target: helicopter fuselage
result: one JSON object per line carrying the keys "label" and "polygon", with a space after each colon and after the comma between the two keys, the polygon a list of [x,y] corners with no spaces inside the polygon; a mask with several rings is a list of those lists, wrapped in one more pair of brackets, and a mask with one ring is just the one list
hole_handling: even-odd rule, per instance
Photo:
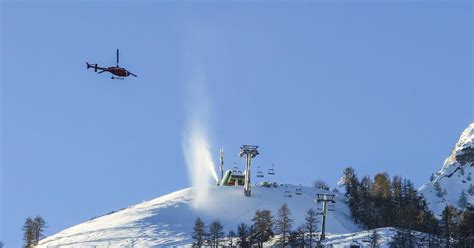
{"label": "helicopter fuselage", "polygon": [[126,69],[119,67],[109,67],[105,70],[113,74],[114,75],[121,77],[126,77],[130,75],[128,71]]}

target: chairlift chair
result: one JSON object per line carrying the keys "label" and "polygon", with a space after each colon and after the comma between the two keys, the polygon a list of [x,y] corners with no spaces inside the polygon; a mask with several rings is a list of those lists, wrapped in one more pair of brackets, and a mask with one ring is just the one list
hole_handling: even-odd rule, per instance
{"label": "chairlift chair", "polygon": [[297,189],[296,187],[295,194],[298,195],[302,195],[302,191],[301,184]]}
{"label": "chairlift chair", "polygon": [[261,171],[260,167],[258,167],[257,174],[257,178],[263,178],[264,176],[263,172]]}
{"label": "chairlift chair", "polygon": [[267,174],[270,175],[275,175],[274,166],[272,163],[272,167],[268,169],[268,170]]}

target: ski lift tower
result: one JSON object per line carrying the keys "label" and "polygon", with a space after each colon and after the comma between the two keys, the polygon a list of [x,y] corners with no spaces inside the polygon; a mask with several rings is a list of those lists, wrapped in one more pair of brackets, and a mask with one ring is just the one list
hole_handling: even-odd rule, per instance
{"label": "ski lift tower", "polygon": [[321,232],[320,241],[323,241],[325,238],[325,230],[326,220],[327,210],[328,212],[327,204],[328,202],[334,204],[335,202],[334,197],[335,199],[335,195],[333,194],[320,193],[316,194],[316,198],[317,197],[315,201],[318,203],[321,203],[321,201],[323,205],[322,212],[320,213],[322,216]]}
{"label": "ski lift tower", "polygon": [[250,183],[251,173],[250,175],[251,164],[251,160],[259,154],[258,149],[257,151],[258,146],[250,145],[243,145],[241,148],[240,152],[239,157],[244,157],[242,156],[246,155],[246,168],[245,173],[244,192],[245,196],[249,197],[251,194]]}

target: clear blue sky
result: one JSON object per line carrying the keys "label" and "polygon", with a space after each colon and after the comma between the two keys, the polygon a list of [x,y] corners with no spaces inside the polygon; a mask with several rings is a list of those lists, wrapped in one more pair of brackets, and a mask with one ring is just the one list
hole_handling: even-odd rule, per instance
{"label": "clear blue sky", "polygon": [[[316,179],[322,179],[334,186],[345,166],[353,166],[360,175],[385,171],[410,178],[419,186],[438,170],[462,131],[473,120],[472,45],[472,4],[468,1],[429,3],[425,1],[376,4],[372,2],[257,2],[184,2],[120,1],[61,3],[57,0],[44,3],[2,1],[1,9],[1,82],[2,88],[1,221],[0,238],[9,247],[20,247],[22,240],[21,227],[26,217],[40,214],[48,221],[48,235],[100,215],[189,186],[181,145],[185,117],[186,85],[198,70],[203,76],[209,89],[212,147],[217,162],[218,147],[224,147],[229,164],[234,161],[244,164],[237,157],[239,146],[245,143],[261,145],[261,155],[254,161],[265,167],[275,162],[279,182],[310,184]],[[85,60],[105,65],[114,63],[115,48],[121,48],[121,63],[140,77],[118,81],[85,69]]]}

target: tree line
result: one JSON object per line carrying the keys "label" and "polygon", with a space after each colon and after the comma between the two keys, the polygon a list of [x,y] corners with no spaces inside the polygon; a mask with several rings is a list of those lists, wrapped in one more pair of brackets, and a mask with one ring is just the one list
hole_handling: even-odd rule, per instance
{"label": "tree line", "polygon": [[299,247],[308,247],[316,241],[318,220],[316,210],[312,209],[308,209],[305,216],[305,223],[293,229],[294,222],[291,216],[291,212],[286,203],[280,207],[276,216],[273,216],[271,210],[256,210],[250,226],[243,222],[237,225],[237,233],[232,230],[224,238],[223,226],[219,220],[213,220],[207,227],[200,217],[195,220],[192,237],[194,241],[192,246],[197,247],[207,246],[214,247],[220,247],[221,242],[226,241],[226,245],[243,247],[243,248],[256,246],[257,247],[263,247],[264,242],[269,241],[276,234],[281,235],[277,243],[284,246]]}
{"label": "tree line", "polygon": [[[376,174],[373,179],[365,175],[360,181],[353,167],[348,167],[343,172],[342,184],[345,189],[346,200],[353,218],[356,223],[368,229],[387,227],[395,227],[399,230],[393,240],[393,247],[414,247],[421,244],[425,244],[430,247],[441,245],[445,247],[458,247],[465,244],[474,245],[473,235],[474,225],[473,210],[472,206],[466,206],[466,210],[462,212],[451,206],[447,206],[442,213],[442,217],[439,221],[428,208],[425,199],[419,194],[410,180],[399,176],[390,177],[386,172]],[[413,231],[427,233],[428,237],[417,237]]]}
{"label": "tree line", "polygon": [[[371,247],[378,247],[381,239],[375,228],[393,227],[397,230],[390,244],[391,247],[416,247],[420,246],[433,247],[474,247],[474,208],[466,203],[464,212],[452,206],[446,206],[440,219],[437,219],[429,209],[423,196],[419,194],[410,180],[399,176],[390,177],[386,172],[376,174],[373,178],[364,175],[360,181],[353,167],[348,167],[343,172],[342,185],[350,213],[355,223],[368,230],[373,229],[369,237]],[[318,233],[317,226],[317,212],[313,209],[309,209],[306,214],[306,223],[293,229],[294,222],[291,218],[291,212],[285,203],[279,210],[275,219],[270,210],[256,210],[250,226],[242,223],[237,226],[237,233],[230,231],[228,235],[224,238],[223,227],[219,220],[214,220],[207,228],[201,219],[196,219],[193,235],[194,246],[198,247],[205,246],[218,247],[223,240],[232,246],[249,247],[253,245],[263,248],[263,243],[271,239],[276,234],[280,235],[277,245],[288,245],[292,247],[313,247],[308,244],[318,243],[316,237]],[[315,180],[314,188],[329,190],[329,186],[321,180]],[[218,227],[219,232],[216,232],[215,222],[219,223]],[[332,190],[337,193],[337,189]]]}

